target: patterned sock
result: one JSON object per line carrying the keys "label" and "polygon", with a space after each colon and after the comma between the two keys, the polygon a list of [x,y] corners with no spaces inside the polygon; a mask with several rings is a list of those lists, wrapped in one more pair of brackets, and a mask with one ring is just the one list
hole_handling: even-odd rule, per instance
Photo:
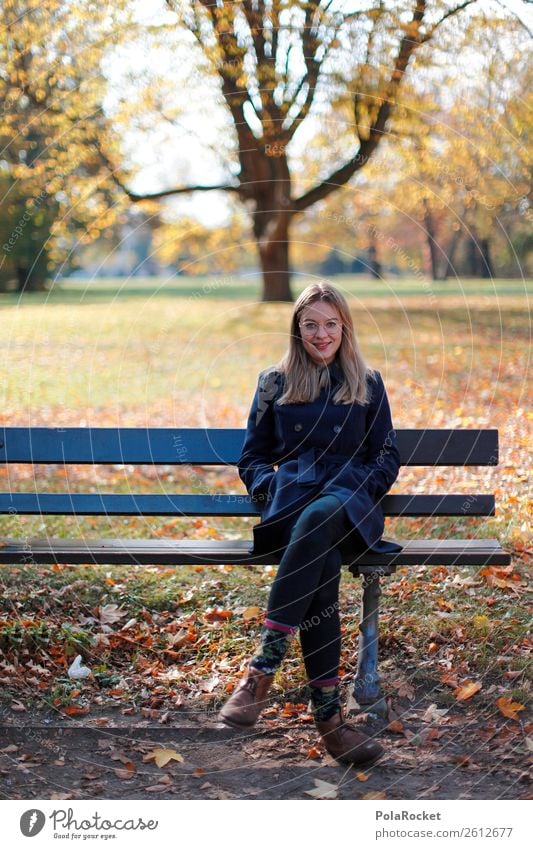
{"label": "patterned sock", "polygon": [[340,710],[340,695],[339,684],[322,687],[316,687],[309,685],[313,714],[315,721],[325,721]]}
{"label": "patterned sock", "polygon": [[277,630],[263,626],[261,633],[261,644],[257,653],[250,662],[253,667],[265,673],[272,674],[278,669],[290,645],[290,634]]}

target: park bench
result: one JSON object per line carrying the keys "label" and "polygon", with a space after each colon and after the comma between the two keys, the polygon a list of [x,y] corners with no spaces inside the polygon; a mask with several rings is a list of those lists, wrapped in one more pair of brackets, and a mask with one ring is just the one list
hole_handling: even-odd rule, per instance
{"label": "park bench", "polygon": [[[0,462],[8,464],[190,464],[194,466],[235,465],[239,459],[245,431],[241,429],[107,428],[86,428],[0,427]],[[360,706],[374,705],[382,713],[384,703],[377,666],[378,654],[378,608],[381,577],[393,573],[398,566],[471,566],[508,565],[511,559],[496,539],[425,539],[399,540],[404,550],[388,555],[355,554],[343,550],[343,561],[353,575],[362,575],[363,594],[357,671],[353,685],[353,695]],[[276,565],[275,557],[251,555],[252,540],[131,539],[1,538],[0,543],[0,564],[30,563],[180,565],[247,564]],[[0,492],[0,514],[91,516],[259,516],[258,508],[246,494],[156,494],[50,493],[34,492]],[[402,466],[492,466],[498,464],[498,431],[494,429],[408,429],[396,431]],[[382,501],[384,516],[435,517],[493,516],[496,510],[493,494],[455,494],[387,494]]]}

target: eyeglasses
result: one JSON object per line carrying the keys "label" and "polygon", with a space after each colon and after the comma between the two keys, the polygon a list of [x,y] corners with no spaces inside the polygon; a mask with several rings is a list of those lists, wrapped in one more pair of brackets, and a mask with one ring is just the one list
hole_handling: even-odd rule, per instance
{"label": "eyeglasses", "polygon": [[342,327],[342,323],[336,319],[332,319],[327,321],[322,325],[310,320],[301,322],[299,324],[302,334],[308,337],[314,336],[318,333],[319,327],[323,327],[329,335],[334,335],[341,331]]}

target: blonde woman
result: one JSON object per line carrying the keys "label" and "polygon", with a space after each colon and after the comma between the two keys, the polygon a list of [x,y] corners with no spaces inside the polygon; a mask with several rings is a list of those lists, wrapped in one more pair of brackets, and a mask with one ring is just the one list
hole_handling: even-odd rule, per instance
{"label": "blonde woman", "polygon": [[260,373],[238,467],[241,478],[254,502],[260,505],[261,520],[254,528],[254,552],[280,552],[280,564],[270,592],[260,645],[248,665],[245,676],[219,713],[220,720],[234,727],[251,727],[257,721],[274,675],[285,655],[292,635],[299,633],[316,726],[329,753],[339,760],[356,764],[372,763],[384,753],[380,744],[343,719],[339,695],[340,628],[338,596],[343,548],[381,553],[402,550],[399,544],[382,539],[384,520],[379,501],[398,477],[400,462],[387,396],[380,373],[367,367],[358,345],[348,304],[340,291],[326,281],[307,286],[294,304],[288,351],[279,363]]}

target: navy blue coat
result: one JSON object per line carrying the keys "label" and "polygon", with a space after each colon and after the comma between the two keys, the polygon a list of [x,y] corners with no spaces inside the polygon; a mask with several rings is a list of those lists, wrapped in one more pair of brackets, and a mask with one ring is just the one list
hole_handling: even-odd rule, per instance
{"label": "navy blue coat", "polygon": [[393,484],[399,473],[400,459],[387,396],[381,375],[376,371],[376,378],[366,377],[371,384],[370,404],[335,404],[332,398],[342,377],[342,369],[337,359],[328,367],[331,378],[329,389],[323,389],[315,402],[279,405],[277,401],[284,389],[284,375],[273,367],[261,371],[249,414],[245,439],[238,465],[239,475],[254,503],[258,504],[262,520],[253,527],[255,553],[277,552],[279,556],[288,539],[287,534],[305,506],[321,494],[334,494],[344,504],[351,528],[350,533],[341,543],[341,551],[367,551],[371,553],[387,553],[402,550],[402,545],[383,539],[384,521],[380,500]]}

